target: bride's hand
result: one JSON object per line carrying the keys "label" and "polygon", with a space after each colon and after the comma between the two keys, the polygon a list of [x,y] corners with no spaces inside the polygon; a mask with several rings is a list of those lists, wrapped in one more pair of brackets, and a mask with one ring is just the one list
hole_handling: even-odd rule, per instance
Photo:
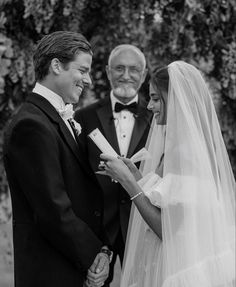
{"label": "bride's hand", "polygon": [[120,159],[124,162],[134,176],[136,180],[137,181],[141,179],[142,178],[142,174],[141,173],[134,163],[129,159],[124,157],[117,157]]}
{"label": "bride's hand", "polygon": [[103,162],[104,160],[104,169],[105,173],[113,179],[120,182],[121,183],[124,181],[129,180],[133,180],[135,179],[133,175],[126,164],[125,165],[124,161],[119,158],[118,158],[104,154],[101,154],[100,157]]}

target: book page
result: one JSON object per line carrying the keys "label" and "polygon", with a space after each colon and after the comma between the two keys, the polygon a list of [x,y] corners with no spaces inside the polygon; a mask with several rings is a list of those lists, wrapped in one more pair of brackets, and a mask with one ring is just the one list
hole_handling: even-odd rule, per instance
{"label": "book page", "polygon": [[117,157],[118,155],[112,147],[107,140],[103,135],[97,127],[95,130],[94,130],[88,135],[93,141],[101,151],[103,153],[112,156]]}
{"label": "book page", "polygon": [[[103,153],[112,156],[117,157],[118,155],[98,128],[97,128],[94,130],[88,135],[93,141],[101,151]],[[151,157],[149,152],[148,152],[146,148],[143,148],[140,150],[129,159],[134,163],[147,159]]]}

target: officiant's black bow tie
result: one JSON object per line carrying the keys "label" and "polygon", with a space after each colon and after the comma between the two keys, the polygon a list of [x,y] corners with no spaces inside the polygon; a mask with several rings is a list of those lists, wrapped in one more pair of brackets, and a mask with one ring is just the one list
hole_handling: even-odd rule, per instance
{"label": "officiant's black bow tie", "polygon": [[128,105],[124,105],[120,103],[117,102],[115,105],[115,112],[119,112],[123,110],[128,110],[133,113],[136,114],[137,114],[137,110],[138,106],[136,102],[134,102]]}

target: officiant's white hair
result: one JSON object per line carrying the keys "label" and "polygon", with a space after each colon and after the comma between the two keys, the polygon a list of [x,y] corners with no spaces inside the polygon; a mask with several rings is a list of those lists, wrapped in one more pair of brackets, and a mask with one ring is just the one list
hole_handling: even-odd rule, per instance
{"label": "officiant's white hair", "polygon": [[145,69],[146,65],[146,61],[145,57],[143,53],[140,49],[133,45],[127,44],[122,44],[117,46],[112,50],[108,59],[108,66],[110,66],[111,62],[114,57],[115,56],[121,52],[126,50],[130,50],[134,52],[139,56],[141,60],[143,65],[143,69]]}

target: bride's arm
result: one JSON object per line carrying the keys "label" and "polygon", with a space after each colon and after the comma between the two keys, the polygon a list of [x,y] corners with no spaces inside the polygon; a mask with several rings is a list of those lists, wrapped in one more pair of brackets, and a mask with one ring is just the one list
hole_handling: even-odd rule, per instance
{"label": "bride's arm", "polygon": [[134,176],[126,165],[122,160],[109,156],[102,154],[101,159],[105,161],[105,168],[106,174],[115,180],[119,181],[120,183],[126,190],[135,204],[143,218],[146,222],[157,235],[160,238],[162,238],[161,221],[161,210],[152,204],[148,198],[144,194],[141,188],[136,181]]}
{"label": "bride's arm", "polygon": [[123,157],[117,157],[120,159],[124,162],[129,169],[130,171],[133,175],[136,181],[140,180],[142,177],[142,175],[140,171],[137,167],[130,159]]}
{"label": "bride's arm", "polygon": [[[151,203],[147,196],[143,193],[141,188],[133,178],[133,181],[130,177],[120,181],[121,184],[126,190],[129,194],[131,198],[134,197],[133,201],[138,209],[143,218],[146,222],[157,235],[160,238],[162,238],[161,219],[161,210],[152,204]],[[139,195],[136,197],[134,196]]]}

